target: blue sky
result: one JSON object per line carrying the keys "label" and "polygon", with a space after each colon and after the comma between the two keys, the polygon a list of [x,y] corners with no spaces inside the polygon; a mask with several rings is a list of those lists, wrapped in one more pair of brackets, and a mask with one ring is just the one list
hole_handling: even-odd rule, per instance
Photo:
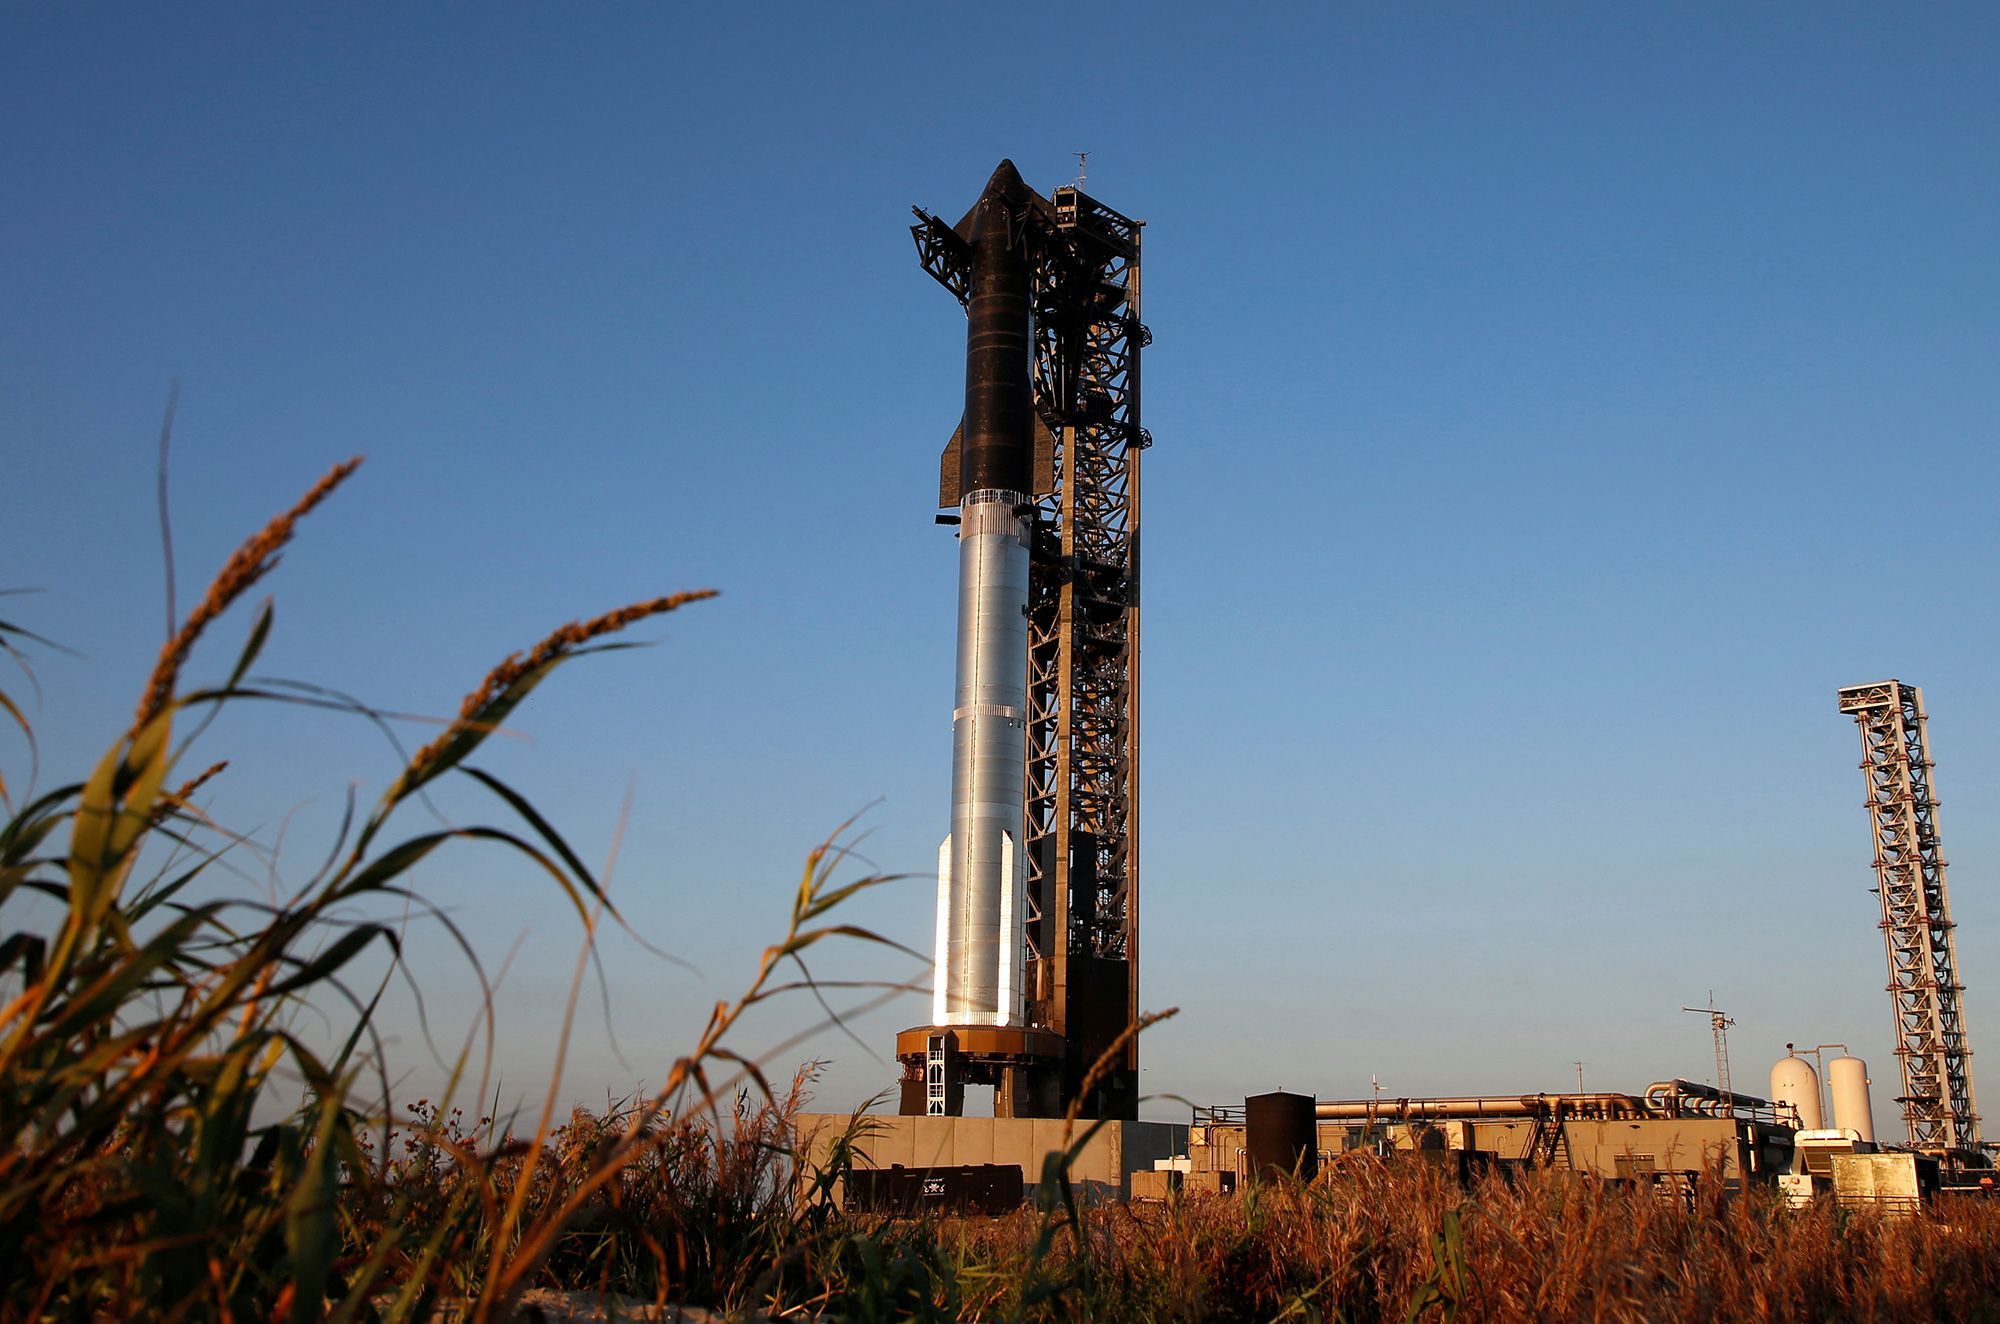
{"label": "blue sky", "polygon": [[[183,383],[171,481],[183,596],[336,458],[366,453],[363,473],[310,523],[274,580],[279,627],[264,668],[402,710],[446,715],[495,660],[566,620],[661,591],[713,585],[725,596],[639,632],[658,646],[580,663],[543,688],[488,759],[601,859],[632,793],[613,890],[635,930],[698,967],[689,973],[608,937],[611,1022],[585,1007],[564,1090],[581,1101],[655,1080],[774,934],[805,850],[857,810],[881,870],[925,873],[946,822],[954,545],[930,520],[937,453],[960,412],[962,317],[913,260],[908,205],[958,215],[1002,155],[1046,191],[1089,150],[1089,189],[1146,221],[1146,524],[1143,1003],[1183,1012],[1148,1036],[1145,1087],[1214,1102],[1281,1085],[1331,1096],[1561,1087],[1711,1075],[1706,1025],[1677,1009],[1710,991],[1736,1016],[1736,1079],[1754,1083],[1785,1042],[1845,1041],[1871,1060],[1885,1116],[1894,1072],[1854,731],[1832,706],[1836,686],[1895,674],[1927,688],[1973,1044],[2000,1034],[2000,714],[1995,539],[2000,15],[1989,6],[1363,7],[508,7],[15,6],[0,17],[1,581],[45,590],[8,612],[82,654],[43,658],[41,728],[51,773],[93,756],[118,732],[163,629],[151,458],[169,382]],[[350,782],[377,793],[396,764],[360,723],[265,709],[218,725],[206,752],[235,759],[213,811],[282,845],[281,877],[310,871]],[[578,933],[548,889],[508,860],[468,851],[422,875],[497,971],[505,1089],[545,1084]],[[414,943],[434,1034],[447,1054],[469,1021],[473,986],[439,939]],[[853,918],[925,947],[933,892],[920,877],[858,903]],[[845,1107],[892,1081],[892,1068],[836,1034],[822,1101]],[[432,1089],[439,1072],[406,996],[388,1014],[408,1095]],[[807,1003],[767,1011],[738,1046],[773,1045],[815,1018]],[[856,1023],[873,1050],[925,1013],[917,996]],[[232,618],[194,668],[212,678],[247,621]],[[851,953],[829,972],[906,974]]]}

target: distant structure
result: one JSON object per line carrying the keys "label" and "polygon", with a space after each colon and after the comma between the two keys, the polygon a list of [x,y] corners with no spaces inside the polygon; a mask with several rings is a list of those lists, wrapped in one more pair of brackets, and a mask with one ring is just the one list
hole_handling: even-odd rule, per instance
{"label": "distant structure", "polygon": [[1681,1011],[1706,1014],[1710,1018],[1716,1063],[1716,1087],[1726,1093],[1732,1092],[1732,1087],[1727,1042],[1727,1030],[1737,1022],[1716,1006],[1712,989],[1706,1006],[1697,1008],[1683,1005]]}
{"label": "distant structure", "polygon": [[902,1113],[958,1117],[966,1084],[992,1084],[997,1117],[1060,1117],[1074,1101],[1085,1118],[1135,1119],[1139,1048],[1129,1036],[1093,1080],[1092,1069],[1134,1021],[1137,1011],[1140,456],[1151,440],[1140,424],[1139,350],[1151,339],[1140,318],[1140,225],[1069,186],[1044,199],[1003,161],[968,214],[954,226],[919,208],[912,229],[922,266],[967,308],[966,413],[940,460],[940,523],[959,526],[960,582],[952,830],[939,852],[936,986],[931,1023],[898,1034]]}
{"label": "distant structure", "polygon": [[1921,689],[1893,679],[1839,689],[1839,710],[1854,717],[1861,736],[1862,762],[1889,973],[1903,1090],[1900,1098],[1912,1148],[1946,1157],[1975,1154],[1980,1148],[1979,1130],[1950,913]]}

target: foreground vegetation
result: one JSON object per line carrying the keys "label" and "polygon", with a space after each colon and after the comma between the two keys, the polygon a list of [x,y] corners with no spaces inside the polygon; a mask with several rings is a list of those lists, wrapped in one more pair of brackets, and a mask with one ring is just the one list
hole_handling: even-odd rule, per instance
{"label": "foreground vegetation", "polygon": [[[1459,1191],[1427,1168],[1350,1155],[1308,1187],[1263,1187],[1240,1199],[1080,1209],[1058,1163],[1044,1176],[1036,1208],[999,1220],[889,1221],[841,1214],[832,1193],[867,1124],[859,1117],[821,1170],[801,1170],[792,1141],[811,1072],[777,1088],[726,1043],[744,1011],[813,983],[801,957],[822,940],[881,941],[832,916],[840,901],[881,879],[837,880],[838,848],[814,850],[793,895],[791,922],[742,996],[719,1007],[656,1092],[559,1120],[553,1089],[537,1116],[467,1118],[463,1101],[485,1097],[463,1059],[448,1098],[394,1107],[373,1014],[402,957],[400,923],[373,916],[409,909],[456,936],[411,873],[438,851],[496,847],[535,864],[574,912],[582,945],[619,918],[590,869],[523,795],[467,760],[539,683],[574,658],[615,646],[613,634],[708,596],[672,594],[566,626],[494,668],[370,806],[353,805],[319,866],[281,895],[248,895],[227,870],[233,855],[281,864],[201,807],[227,766],[196,754],[206,725],[226,705],[279,700],[379,717],[329,691],[256,679],[252,669],[275,620],[265,602],[221,681],[191,688],[182,678],[198,643],[274,566],[301,521],[354,472],[340,465],[238,551],[168,640],[136,694],[134,717],[87,776],[38,792],[32,722],[17,689],[0,688],[21,752],[0,795],[0,1318],[505,1320],[531,1286],[796,1318],[1469,1320],[2000,1319],[2000,1209],[1942,1204],[1936,1216],[1894,1223],[1822,1209],[1790,1215],[1763,1198],[1671,1204],[1611,1185],[1541,1177]],[[426,815],[426,791],[450,776],[487,797],[499,822],[462,825]],[[37,637],[0,621],[0,645],[26,667]],[[341,1025],[331,1044],[298,1033],[308,1009]]]}
{"label": "foreground vegetation", "polygon": [[2000,1319],[2000,1204],[1946,1201],[1929,1217],[1901,1220],[1846,1214],[1828,1205],[1793,1213],[1762,1192],[1738,1199],[1706,1198],[1692,1208],[1630,1188],[1549,1171],[1510,1185],[1495,1178],[1462,1191],[1427,1164],[1354,1154],[1305,1187],[1264,1187],[1247,1198],[1212,1197],[1093,1210],[1038,1264],[1036,1246],[1046,1224],[1040,1215],[875,1231],[899,1240],[908,1304],[929,1301],[933,1318],[1018,1318],[1024,1290],[1060,1293],[1028,1314],[1110,1321],[1278,1320],[1409,1321],[1968,1321]]}

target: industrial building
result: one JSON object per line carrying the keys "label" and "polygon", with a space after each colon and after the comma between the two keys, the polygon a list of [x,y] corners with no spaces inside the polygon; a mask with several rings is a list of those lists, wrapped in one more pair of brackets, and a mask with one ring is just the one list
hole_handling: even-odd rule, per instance
{"label": "industrial building", "polygon": [[1793,1164],[1794,1116],[1785,1106],[1682,1080],[1654,1084],[1643,1094],[1587,1093],[1316,1101],[1307,1096],[1275,1094],[1246,1098],[1243,1108],[1199,1108],[1184,1158],[1137,1182],[1140,1195],[1164,1196],[1175,1189],[1225,1194],[1272,1168],[1304,1176],[1352,1151],[1447,1160],[1461,1176],[1533,1165],[1640,1182],[1680,1191],[1716,1174],[1730,1190],[1755,1181],[1771,1182]]}

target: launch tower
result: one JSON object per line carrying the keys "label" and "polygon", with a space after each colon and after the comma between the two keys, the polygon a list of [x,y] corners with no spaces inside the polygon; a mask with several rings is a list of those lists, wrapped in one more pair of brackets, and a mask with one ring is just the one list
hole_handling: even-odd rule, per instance
{"label": "launch tower", "polygon": [[968,317],[966,415],[941,456],[939,505],[960,532],[959,698],[954,715],[954,831],[940,849],[937,986],[931,1023],[899,1034],[903,1113],[959,1115],[967,1082],[996,1086],[996,1116],[1059,1116],[1076,1102],[1083,1117],[1135,1118],[1138,1070],[1136,1037],[1126,1038],[1093,1082],[1090,1072],[1136,1018],[1138,971],[1139,527],[1141,454],[1151,441],[1140,422],[1140,351],[1151,337],[1140,320],[1140,225],[1071,186],[1040,197],[1003,161],[972,210],[955,226],[919,208],[913,231],[922,267],[964,304]]}
{"label": "launch tower", "polygon": [[1875,867],[1889,971],[1903,1089],[1900,1099],[1912,1147],[1953,1161],[1979,1153],[1979,1131],[1958,977],[1953,924],[1950,916],[1921,689],[1892,679],[1838,690],[1839,710],[1854,717],[1861,735],[1866,801],[1875,847]]}

